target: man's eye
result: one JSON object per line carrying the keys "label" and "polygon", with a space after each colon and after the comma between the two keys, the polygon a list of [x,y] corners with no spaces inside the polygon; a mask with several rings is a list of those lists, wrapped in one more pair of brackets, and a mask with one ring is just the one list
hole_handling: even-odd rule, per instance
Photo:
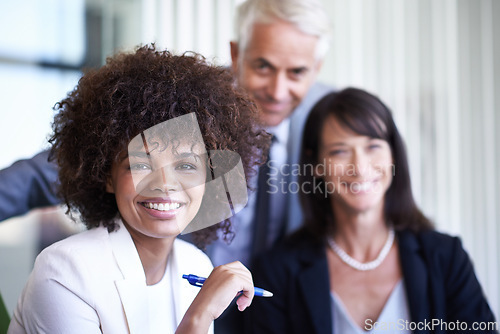
{"label": "man's eye", "polygon": [[254,70],[259,73],[263,74],[268,73],[271,71],[271,66],[270,68],[269,64],[263,63],[259,63],[261,64],[257,64],[254,66]]}
{"label": "man's eye", "polygon": [[306,74],[307,70],[306,68],[296,68],[298,69],[293,69],[289,72],[292,78],[297,79],[298,79],[302,77]]}

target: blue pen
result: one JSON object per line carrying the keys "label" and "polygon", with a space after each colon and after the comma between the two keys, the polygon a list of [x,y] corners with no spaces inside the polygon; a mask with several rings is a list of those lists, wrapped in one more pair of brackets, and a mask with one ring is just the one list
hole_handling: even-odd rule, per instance
{"label": "blue pen", "polygon": [[[188,274],[190,275],[183,275],[182,278],[187,279],[190,284],[194,286],[201,287],[205,281],[206,279],[207,278],[197,276],[192,274]],[[261,288],[255,287],[254,288],[254,294],[255,296],[266,297],[272,297],[273,293],[270,292]]]}

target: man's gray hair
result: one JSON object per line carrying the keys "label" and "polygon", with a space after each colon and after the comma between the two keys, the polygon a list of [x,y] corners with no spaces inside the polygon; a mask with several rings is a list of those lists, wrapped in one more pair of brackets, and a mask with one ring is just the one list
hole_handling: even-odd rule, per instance
{"label": "man's gray hair", "polygon": [[316,49],[316,59],[323,59],[329,47],[330,31],[330,23],[321,0],[247,0],[238,7],[235,22],[235,39],[238,44],[238,48],[241,53],[245,52],[252,35],[253,25],[256,23],[271,23],[280,19],[292,24],[302,32],[319,37]]}

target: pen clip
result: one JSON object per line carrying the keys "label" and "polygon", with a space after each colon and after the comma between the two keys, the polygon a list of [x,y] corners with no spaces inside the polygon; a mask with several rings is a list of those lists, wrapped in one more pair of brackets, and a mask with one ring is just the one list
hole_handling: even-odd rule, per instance
{"label": "pen clip", "polygon": [[201,287],[203,286],[203,282],[195,281],[189,281],[190,284],[194,286]]}

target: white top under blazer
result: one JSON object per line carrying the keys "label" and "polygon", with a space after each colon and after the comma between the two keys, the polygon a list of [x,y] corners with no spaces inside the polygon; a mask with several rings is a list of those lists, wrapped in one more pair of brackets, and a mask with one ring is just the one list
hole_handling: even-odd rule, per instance
{"label": "white top under blazer", "polygon": [[406,325],[406,321],[410,321],[408,302],[405,292],[403,280],[400,280],[393,289],[379,317],[376,321],[366,321],[364,329],[358,326],[351,317],[339,296],[335,293],[331,292],[332,301],[333,323],[333,333],[366,334],[391,334],[412,333]]}

